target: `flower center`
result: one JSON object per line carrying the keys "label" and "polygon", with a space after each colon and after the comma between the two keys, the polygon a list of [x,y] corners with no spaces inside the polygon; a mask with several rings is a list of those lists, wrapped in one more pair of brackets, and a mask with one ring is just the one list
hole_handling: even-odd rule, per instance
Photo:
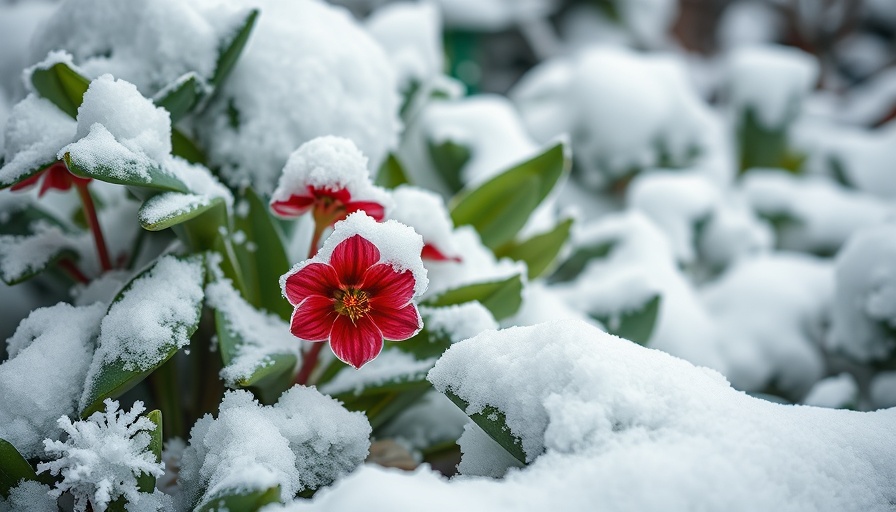
{"label": "flower center", "polygon": [[361,290],[351,289],[346,290],[341,290],[337,291],[335,298],[336,299],[335,308],[337,312],[342,315],[347,315],[353,322],[362,317],[370,311],[369,298],[367,293]]}

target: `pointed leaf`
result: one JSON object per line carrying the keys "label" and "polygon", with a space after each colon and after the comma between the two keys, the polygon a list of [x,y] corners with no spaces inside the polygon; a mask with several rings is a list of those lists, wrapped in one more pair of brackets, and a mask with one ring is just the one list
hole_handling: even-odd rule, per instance
{"label": "pointed leaf", "polygon": [[34,469],[12,444],[0,438],[0,497],[4,498],[8,498],[10,490],[15,487],[23,480],[33,481],[39,479]]}
{"label": "pointed leaf", "polygon": [[478,231],[484,244],[493,249],[497,248],[513,240],[536,208],[546,197],[568,171],[570,163],[564,143],[557,143],[538,155],[498,175],[474,189],[462,191],[452,202],[451,215],[456,226],[471,225]]}
{"label": "pointed leaf", "polygon": [[210,81],[214,87],[220,86],[233,69],[247,42],[256,22],[259,12],[256,8],[248,12],[248,13],[240,27],[234,34],[232,38],[221,45],[215,71]]}
{"label": "pointed leaf", "polygon": [[224,203],[223,199],[218,197],[212,198],[204,195],[188,194],[177,192],[168,192],[156,195],[145,201],[138,212],[138,219],[143,228],[150,231],[159,231],[190,220],[215,207],[217,203]]}
{"label": "pointed leaf", "polygon": [[151,160],[144,155],[133,152],[113,140],[109,140],[105,149],[112,149],[111,151],[78,153],[78,151],[65,153],[63,159],[68,169],[75,175],[86,178],[91,178],[110,183],[147,188],[164,191],[188,192],[187,186],[174,176],[163,169],[160,164]]}
{"label": "pointed leaf", "polygon": [[428,146],[431,160],[435,169],[442,180],[448,187],[451,193],[456,193],[463,188],[462,171],[463,167],[468,163],[471,157],[471,152],[469,148],[451,140],[446,140],[441,142],[429,141]]}
{"label": "pointed leaf", "polygon": [[606,257],[615,245],[616,241],[607,241],[591,246],[578,247],[557,269],[549,278],[549,283],[560,283],[570,281],[578,277],[591,260]]}
{"label": "pointed leaf", "polygon": [[[155,461],[160,463],[163,446],[162,412],[158,410],[154,410],[145,415],[147,418],[155,424],[155,428],[151,433],[150,443],[146,450],[155,455]],[[138,479],[138,487],[141,492],[152,493],[156,485],[156,478],[153,474],[141,473]]]}
{"label": "pointed leaf", "polygon": [[31,235],[18,236],[14,235],[0,235],[0,279],[8,285],[18,284],[35,276],[53,266],[62,259],[77,260],[79,255],[76,250],[77,242],[61,231],[58,227],[43,225]]}
{"label": "pointed leaf", "polygon": [[654,295],[639,307],[613,316],[590,315],[607,327],[609,333],[645,346],[649,341],[657,320],[661,303],[661,295]]}
{"label": "pointed leaf", "polygon": [[400,185],[409,183],[405,169],[403,165],[397,157],[391,152],[385,162],[381,165],[375,181],[378,186],[389,189],[393,189]]}
{"label": "pointed leaf", "polygon": [[159,93],[154,99],[154,103],[158,106],[165,108],[169,112],[172,125],[192,111],[203,97],[207,89],[207,87],[195,73],[190,72],[177,79],[174,83],[168,86]]}
{"label": "pointed leaf", "polygon": [[195,512],[224,512],[228,511],[255,512],[259,510],[267,505],[280,502],[280,497],[281,491],[279,485],[265,490],[242,491],[233,489],[223,491],[211,497],[195,508]]}
{"label": "pointed leaf", "polygon": [[556,225],[551,231],[537,235],[525,241],[519,242],[512,242],[502,247],[495,252],[496,257],[507,257],[519,261],[523,261],[527,264],[529,280],[541,276],[552,264],[569,238],[571,227],[573,223],[573,219],[568,219]]}
{"label": "pointed leaf", "polygon": [[44,69],[35,69],[31,76],[31,82],[35,90],[43,97],[48,99],[73,118],[77,117],[77,111],[83,100],[83,96],[87,89],[90,81],[65,64],[60,62]]}
{"label": "pointed leaf", "polygon": [[506,417],[504,413],[495,407],[489,406],[484,407],[482,411],[473,413],[469,413],[469,404],[461,398],[448,389],[445,394],[450,400],[469,416],[472,420],[509,453],[521,463],[526,464],[526,456],[521,443],[520,439],[513,435],[506,423]]}
{"label": "pointed leaf", "polygon": [[446,306],[460,304],[473,301],[478,301],[489,310],[496,319],[500,320],[514,315],[522,304],[522,296],[523,284],[521,276],[517,274],[506,279],[498,281],[472,284],[446,291],[423,302],[426,306]]}

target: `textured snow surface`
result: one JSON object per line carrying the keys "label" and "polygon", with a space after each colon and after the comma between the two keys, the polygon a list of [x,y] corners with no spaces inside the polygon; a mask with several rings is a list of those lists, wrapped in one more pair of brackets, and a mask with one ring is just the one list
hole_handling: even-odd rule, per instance
{"label": "textured snow surface", "polygon": [[371,201],[381,204],[388,210],[393,204],[385,190],[372,184],[368,167],[368,160],[351,140],[341,137],[325,136],[315,138],[303,144],[289,156],[271,200],[276,201],[286,201],[293,195],[308,195],[308,187],[333,191],[345,189],[351,194],[351,201]]}
{"label": "textured snow surface", "polygon": [[300,491],[319,487],[354,469],[367,456],[371,429],[364,414],[348,412],[336,401],[311,388],[296,386],[285,392],[274,406],[261,406],[248,391],[231,391],[226,393],[217,418],[207,415],[199,420],[191,430],[190,443],[182,455],[179,481],[185,492],[183,507],[187,508],[229,491],[264,490],[276,485],[281,485],[281,495],[285,500]]}
{"label": "textured snow surface", "polygon": [[15,182],[29,172],[56,161],[58,150],[75,139],[76,123],[68,116],[49,101],[31,94],[13,107],[6,122],[4,133],[4,147],[5,163],[0,169],[0,182],[7,183]]}
{"label": "textured snow surface", "polygon": [[420,257],[423,245],[423,238],[411,228],[393,220],[379,223],[361,211],[350,215],[344,220],[336,223],[334,230],[314,257],[297,264],[287,273],[281,276],[281,289],[285,289],[286,278],[313,262],[329,263],[335,247],[345,240],[357,234],[374,244],[380,252],[380,263],[390,264],[396,272],[411,271],[415,279],[414,296],[418,297],[426,291],[428,285],[427,272]]}
{"label": "textured snow surface", "polygon": [[75,252],[84,246],[85,238],[66,235],[59,227],[43,222],[36,222],[31,225],[32,234],[24,236],[6,235],[0,235],[0,274],[7,282],[14,282],[24,276],[44,268],[52,258],[58,255],[62,251],[69,250]]}
{"label": "textured snow surface", "polygon": [[832,312],[830,333],[827,345],[831,349],[863,362],[886,359],[896,348],[896,337],[893,330],[896,326],[896,269],[893,264],[896,253],[896,227],[892,223],[860,230],[852,236],[836,257],[836,281],[835,306]]}
{"label": "textured snow surface", "polygon": [[100,321],[106,309],[104,304],[96,303],[91,306],[76,308],[63,302],[54,306],[36,309],[20,323],[13,336],[5,341],[9,359],[0,365],[0,438],[12,443],[20,453],[29,458],[43,454],[43,438],[59,439],[56,422],[59,417],[75,414],[86,374],[90,365]]}
{"label": "textured snow surface", "polygon": [[59,509],[56,502],[56,498],[50,495],[50,487],[35,481],[23,481],[16,486],[10,489],[8,499],[4,499],[0,496],[0,512],[58,512]]}
{"label": "textured snow surface", "polygon": [[230,76],[196,125],[200,140],[208,152],[211,165],[222,167],[222,175],[233,186],[252,184],[260,194],[270,194],[289,155],[303,143],[323,134],[350,138],[369,159],[370,168],[375,171],[397,141],[399,98],[395,73],[383,50],[344,9],[315,0],[282,1],[270,0],[240,0],[237,5],[258,7],[261,13],[245,50]]}

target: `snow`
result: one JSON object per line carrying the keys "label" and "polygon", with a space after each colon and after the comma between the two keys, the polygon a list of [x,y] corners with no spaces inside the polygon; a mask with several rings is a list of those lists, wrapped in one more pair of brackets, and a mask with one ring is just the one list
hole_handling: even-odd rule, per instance
{"label": "snow", "polygon": [[263,490],[280,484],[282,499],[288,499],[300,491],[325,485],[359,465],[368,454],[370,427],[362,412],[347,412],[339,403],[311,388],[296,386],[285,392],[274,406],[260,406],[248,391],[229,391],[225,395],[216,420],[207,414],[195,424],[191,432],[190,442],[181,459],[182,467],[179,480],[185,491],[183,507],[192,507],[229,491]]}
{"label": "snow", "polygon": [[138,478],[143,473],[160,476],[164,473],[164,467],[148,449],[151,439],[151,432],[158,428],[149,418],[139,415],[145,411],[142,401],[135,402],[130,411],[119,410],[118,401],[105,399],[106,412],[95,412],[86,420],[73,422],[66,416],[59,417],[57,425],[69,435],[65,442],[46,440],[44,444],[47,455],[54,456],[55,460],[39,463],[37,467],[39,472],[48,471],[63,478],[56,485],[51,494],[57,497],[68,490],[75,498],[74,509],[79,512],[89,509],[103,512],[113,500],[123,496],[129,501],[139,501]]}
{"label": "snow", "polygon": [[759,45],[735,48],[728,57],[728,86],[729,100],[735,112],[740,115],[748,109],[754,109],[761,125],[770,130],[781,128],[799,114],[802,101],[814,87],[819,73],[819,65],[813,56],[793,47],[770,45]]}
{"label": "snow", "polygon": [[391,265],[396,272],[411,271],[415,280],[414,297],[418,299],[426,290],[428,285],[427,272],[420,257],[423,245],[423,238],[411,228],[393,220],[378,223],[361,210],[350,215],[344,220],[336,223],[332,234],[325,240],[323,245],[314,257],[297,264],[280,278],[281,289],[285,289],[286,278],[313,262],[329,263],[335,247],[345,240],[357,234],[374,244],[380,252],[380,263]]}
{"label": "snow", "polygon": [[893,214],[893,206],[871,196],[845,188],[822,176],[799,176],[773,169],[755,169],[746,174],[741,184],[741,188],[748,201],[759,215],[771,219],[784,219],[783,225],[779,226],[778,244],[781,248],[808,252],[835,253],[853,232],[861,228],[879,223]]}
{"label": "snow", "polygon": [[216,178],[207,167],[199,164],[192,164],[179,157],[173,156],[165,159],[164,168],[184,184],[193,193],[210,199],[219,198],[223,200],[229,209],[233,207],[234,200],[232,192]]}
{"label": "snow", "polygon": [[171,347],[182,348],[190,342],[187,328],[198,323],[200,312],[199,305],[203,297],[203,264],[201,259],[182,260],[168,254],[160,258],[148,272],[130,283],[120,296],[111,306],[101,325],[97,350],[89,371],[82,400],[81,407],[86,407],[96,378],[105,366],[119,361],[125,370],[134,371],[148,370],[160,362]]}
{"label": "snow", "polygon": [[76,253],[83,245],[83,236],[81,240],[63,232],[59,227],[38,221],[31,225],[32,234],[27,236],[0,235],[0,273],[5,281],[10,282],[17,281],[27,274],[36,272],[46,267],[51,259],[59,255],[61,251],[70,250]]}
{"label": "snow", "polygon": [[58,512],[59,509],[57,505],[56,498],[50,495],[50,487],[39,482],[25,480],[10,489],[8,499],[5,500],[0,496],[0,511],[5,512]]}
{"label": "snow", "polygon": [[468,339],[482,332],[489,330],[496,330],[498,326],[490,311],[477,301],[437,308],[427,307],[421,307],[420,311],[426,322],[426,327],[429,332],[445,334],[453,344]]}
{"label": "snow", "polygon": [[404,2],[389,4],[377,9],[365,22],[367,30],[381,45],[392,63],[400,90],[406,91],[415,84],[423,84],[433,79],[441,73],[445,65],[442,47],[442,20],[438,8],[433,2]]}
{"label": "snow", "polygon": [[876,130],[853,129],[842,127],[816,130],[815,138],[809,135],[805,145],[814,161],[820,161],[822,165],[830,166],[832,161],[839,165],[846,181],[855,188],[867,194],[881,198],[891,198],[896,196],[896,186],[893,179],[890,163],[896,155],[893,148],[896,141],[896,123],[890,123]]}
{"label": "snow", "polygon": [[848,241],[836,257],[836,281],[835,300],[831,315],[831,328],[827,343],[828,348],[861,362],[884,360],[891,356],[896,348],[896,339],[893,334],[893,329],[896,325],[896,276],[892,263],[896,253],[896,225],[884,224],[859,230]]}
{"label": "snow", "polygon": [[392,195],[395,205],[388,217],[411,227],[423,237],[424,243],[433,245],[443,254],[448,257],[461,257],[460,251],[453,236],[453,224],[444,201],[438,194],[425,189],[408,185],[400,185],[393,190]]}
{"label": "snow", "polygon": [[896,407],[896,371],[881,372],[874,376],[870,384],[870,396],[873,406],[879,409]]}
{"label": "snow", "polygon": [[453,243],[459,250],[459,254],[462,258],[461,262],[447,261],[426,261],[430,283],[426,297],[434,297],[446,291],[470,284],[485,282],[494,282],[504,280],[516,275],[521,275],[525,280],[526,268],[524,263],[505,258],[497,259],[491,251],[483,245],[477,232],[470,226],[462,226],[454,230],[452,237]]}
{"label": "snow", "polygon": [[123,4],[110,0],[67,0],[60,3],[54,14],[38,28],[32,40],[31,57],[36,61],[52,50],[64,49],[73,55],[75,61],[90,79],[108,73],[123,78],[136,85],[144,95],[150,96],[188,72],[195,72],[209,80],[216,69],[218,53],[223,41],[229,40],[245,15],[245,10],[231,3],[208,0],[199,0],[186,3],[175,0],[134,1]]}
{"label": "snow", "polygon": [[511,470],[503,480],[471,478],[444,479],[425,466],[410,474],[366,465],[309,501],[270,507],[267,511],[348,510],[362,507],[371,512],[408,509],[489,511],[566,510],[690,510],[697,509],[754,510],[887,510],[893,498],[892,479],[896,472],[889,433],[896,410],[865,413],[773,404],[734,391],[720,375],[654,350],[642,348],[578,323],[558,322],[485,334],[452,347],[430,374],[437,387],[448,387],[473,403],[496,403],[507,415],[511,430],[523,434],[523,446],[541,455],[523,470]]}
{"label": "snow", "polygon": [[5,163],[0,169],[0,183],[11,184],[25,177],[29,172],[57,161],[56,154],[59,149],[72,141],[76,132],[76,123],[48,100],[31,94],[13,107],[6,122],[4,133],[4,145]]}
{"label": "snow", "polygon": [[195,124],[200,143],[207,149],[211,166],[222,168],[222,177],[233,187],[252,184],[260,195],[270,195],[288,157],[298,146],[318,136],[332,135],[350,138],[369,159],[370,170],[377,171],[387,152],[397,144],[399,98],[395,74],[383,50],[344,9],[314,0],[283,2],[272,0],[243,0],[237,4],[259,6],[261,13],[246,48],[231,74]]}
{"label": "snow", "polygon": [[391,347],[387,350],[384,350],[374,359],[358,370],[344,370],[339,373],[331,380],[320,386],[320,392],[330,395],[338,395],[348,393],[359,395],[367,387],[372,387],[396,380],[409,381],[415,381],[422,380],[435,363],[435,358],[418,360],[411,354]]}
{"label": "snow", "polygon": [[139,219],[141,223],[149,225],[156,224],[166,219],[182,215],[209,204],[210,200],[208,196],[175,192],[169,192],[155,196],[151,199],[145,202],[139,213]]}
{"label": "snow", "polygon": [[816,383],[808,394],[803,400],[804,404],[820,407],[837,408],[854,408],[857,404],[859,393],[859,387],[854,377],[846,372],[841,374],[823,379]]}
{"label": "snow", "polygon": [[237,346],[231,362],[221,370],[221,376],[227,386],[237,389],[239,380],[247,379],[257,370],[273,363],[271,356],[277,354],[291,354],[296,356],[297,361],[301,361],[299,341],[290,332],[289,325],[277,316],[254,308],[243,299],[228,280],[220,279],[206,286],[206,305],[225,315],[229,323],[229,330],[243,342]]}
{"label": "snow", "polygon": [[557,9],[557,0],[436,0],[442,10],[446,26],[478,31],[494,31],[507,28],[525,21],[542,18]]}
{"label": "snow", "polygon": [[368,160],[351,140],[341,137],[325,136],[315,138],[303,144],[289,156],[276,188],[270,201],[286,201],[293,195],[308,195],[308,187],[333,191],[345,189],[350,193],[352,201],[372,201],[382,205],[388,210],[393,204],[385,190],[372,184],[368,167]]}
{"label": "snow", "polygon": [[83,384],[94,351],[94,340],[98,332],[99,323],[105,312],[105,305],[100,303],[78,308],[64,303],[36,309],[21,322],[13,335],[5,341],[9,359],[0,364],[0,432],[0,438],[12,443],[27,459],[43,454],[43,438],[58,439],[55,427],[57,417],[75,414]]}
{"label": "snow", "polygon": [[725,375],[736,389],[751,392],[765,392],[772,389],[793,400],[801,399],[824,374],[825,364],[821,348],[825,326],[834,296],[833,266],[829,261],[802,254],[775,253],[741,261],[700,292],[711,317],[716,321],[727,368]]}
{"label": "snow", "polygon": [[497,478],[503,477],[510,468],[521,468],[525,466],[511,455],[474,422],[470,421],[464,426],[462,434],[457,441],[462,453],[462,458],[457,468],[459,473],[466,476],[479,476]]}

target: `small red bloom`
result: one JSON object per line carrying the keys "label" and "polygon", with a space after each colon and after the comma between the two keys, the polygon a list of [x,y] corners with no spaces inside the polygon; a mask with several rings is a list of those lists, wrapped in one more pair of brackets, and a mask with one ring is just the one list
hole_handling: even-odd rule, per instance
{"label": "small red bloom", "polygon": [[350,214],[357,211],[364,211],[370,216],[379,222],[385,217],[385,206],[374,201],[352,201],[350,192],[346,189],[331,190],[324,188],[318,188],[308,185],[306,193],[300,194],[293,194],[287,200],[273,201],[270,206],[274,212],[283,217],[297,217],[312,209],[316,221],[320,221],[325,225],[330,226],[343,219]]}
{"label": "small red bloom", "polygon": [[383,348],[383,340],[402,341],[414,335],[422,328],[422,321],[415,304],[411,301],[414,295],[415,279],[411,271],[398,272],[389,265],[380,263],[380,252],[374,244],[359,235],[353,235],[336,246],[328,263],[312,262],[286,278],[285,295],[295,308],[291,321],[291,333],[302,339],[315,342],[329,341],[331,349],[338,358],[354,367],[359,368],[376,357]]}
{"label": "small red bloom", "polygon": [[10,188],[11,191],[27,190],[36,185],[43,179],[38,195],[41,198],[48,190],[53,189],[64,191],[69,190],[74,183],[87,183],[92,180],[89,178],[83,178],[73,175],[67,168],[63,162],[58,161],[28,178],[17,183]]}
{"label": "small red bloom", "polygon": [[463,260],[458,256],[448,256],[446,255],[434,245],[430,243],[425,243],[421,252],[421,258],[425,260],[438,261],[449,261],[458,263]]}

